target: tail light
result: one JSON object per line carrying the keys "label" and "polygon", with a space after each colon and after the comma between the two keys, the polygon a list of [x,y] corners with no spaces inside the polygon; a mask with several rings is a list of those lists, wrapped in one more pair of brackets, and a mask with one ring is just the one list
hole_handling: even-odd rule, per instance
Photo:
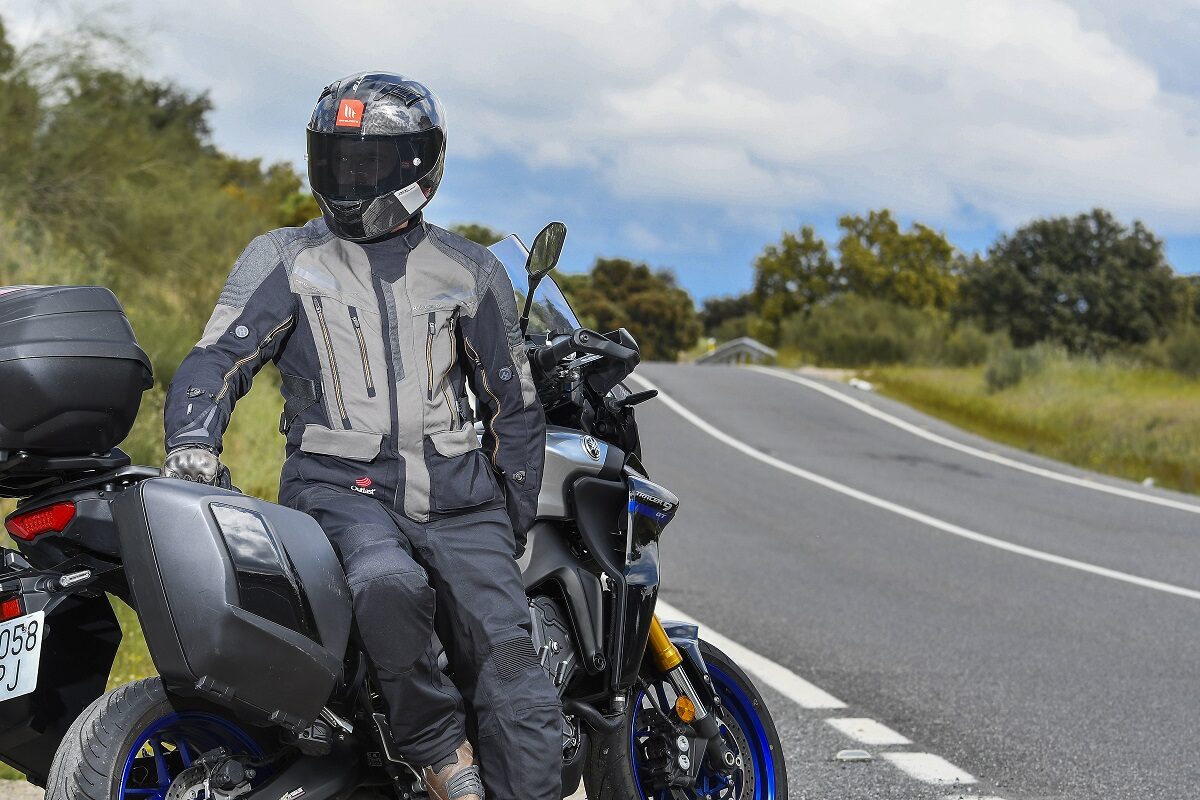
{"label": "tail light", "polygon": [[6,529],[13,537],[26,541],[31,541],[36,537],[48,532],[62,532],[75,516],[76,510],[74,502],[62,502],[31,511],[13,514],[5,522]]}

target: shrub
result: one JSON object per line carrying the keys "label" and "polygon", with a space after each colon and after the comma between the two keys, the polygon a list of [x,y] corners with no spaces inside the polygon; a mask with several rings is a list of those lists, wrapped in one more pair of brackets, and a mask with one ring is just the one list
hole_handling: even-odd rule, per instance
{"label": "shrub", "polygon": [[937,362],[943,365],[956,367],[977,365],[985,362],[993,349],[999,349],[1002,343],[1007,343],[1007,334],[1002,332],[997,334],[988,334],[975,324],[964,322],[955,327],[945,339]]}
{"label": "shrub", "polygon": [[1019,349],[1004,348],[994,351],[987,361],[984,377],[988,390],[994,393],[1017,385],[1027,378],[1038,374],[1051,362],[1068,360],[1065,350],[1059,346],[1042,343],[1029,348]]}
{"label": "shrub", "polygon": [[713,329],[710,335],[719,342],[723,342],[750,335],[750,327],[755,318],[751,314],[725,319]]}
{"label": "shrub", "polygon": [[946,313],[930,310],[919,310],[876,299],[868,299],[855,295],[843,295],[830,302],[784,320],[780,329],[779,344],[781,349],[796,353],[821,365],[849,367],[876,366],[901,363],[927,365],[968,366],[983,363],[991,350],[1008,346],[1007,334],[1003,332],[987,334],[971,321],[963,321],[952,327]]}
{"label": "shrub", "polygon": [[984,374],[985,382],[990,392],[996,392],[1019,384],[1025,376],[1025,360],[1022,351],[1009,349],[996,352],[988,359]]}
{"label": "shrub", "polygon": [[1175,332],[1166,339],[1165,346],[1167,362],[1171,369],[1191,378],[1200,377],[1200,330],[1192,325]]}
{"label": "shrub", "polygon": [[930,314],[878,300],[869,300],[849,294],[814,309],[809,313],[793,315],[781,323],[780,346],[802,352],[819,364],[851,367],[908,362],[940,337],[939,320]]}

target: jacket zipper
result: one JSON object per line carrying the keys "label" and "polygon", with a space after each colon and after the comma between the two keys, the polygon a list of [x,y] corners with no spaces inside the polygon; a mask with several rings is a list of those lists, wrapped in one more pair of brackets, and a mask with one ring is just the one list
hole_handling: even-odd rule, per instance
{"label": "jacket zipper", "polygon": [[331,339],[325,319],[321,297],[313,295],[313,300],[315,309],[324,340],[331,369],[335,399],[344,429],[350,429],[351,425],[344,402],[337,366]]}
{"label": "jacket zipper", "polygon": [[[452,401],[449,389],[449,381],[448,379],[443,382],[442,391],[451,415],[452,424],[457,431],[461,426],[461,421],[455,405]],[[452,316],[448,322],[448,330],[451,342],[451,361],[446,373],[447,379],[456,364],[457,356],[457,350],[454,339],[455,318]]]}
{"label": "jacket zipper", "polygon": [[235,372],[248,362],[260,356],[262,351],[273,339],[277,335],[294,321],[294,316],[289,316],[286,320],[271,331],[264,337],[259,346],[253,353],[238,360],[233,365],[224,375],[222,388],[214,397],[214,401],[219,402],[227,394],[230,387],[229,382]]}
{"label": "jacket zipper", "polygon": [[435,312],[429,312],[428,319],[427,354],[428,384],[428,400],[432,402],[434,389],[433,382],[433,372],[432,349],[437,327]]}
{"label": "jacket zipper", "polygon": [[494,419],[501,414],[501,406],[499,398],[493,393],[482,365],[481,359],[467,337],[464,335],[464,343],[479,372],[485,390],[492,399],[495,405],[495,410],[487,424],[495,440],[495,444],[492,456],[493,467],[498,470],[498,457],[500,445],[500,439],[494,427]]}
{"label": "jacket zipper", "polygon": [[367,393],[368,397],[374,397],[376,394],[365,340],[359,316],[356,308],[352,306],[348,307],[350,318],[354,327],[359,347]]}

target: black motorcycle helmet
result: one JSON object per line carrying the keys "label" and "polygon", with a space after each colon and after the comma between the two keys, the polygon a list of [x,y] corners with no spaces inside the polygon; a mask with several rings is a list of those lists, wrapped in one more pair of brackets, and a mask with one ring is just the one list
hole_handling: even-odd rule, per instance
{"label": "black motorcycle helmet", "polygon": [[440,101],[427,86],[398,74],[368,71],[344,78],[323,89],[307,127],[307,155],[310,186],[332,233],[349,241],[365,241],[380,238],[418,213],[435,194],[443,173],[445,146],[445,116]]}

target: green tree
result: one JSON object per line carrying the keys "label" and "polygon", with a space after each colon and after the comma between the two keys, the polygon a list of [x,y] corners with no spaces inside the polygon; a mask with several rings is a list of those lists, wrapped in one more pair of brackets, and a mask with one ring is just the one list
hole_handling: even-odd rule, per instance
{"label": "green tree", "polygon": [[[0,205],[11,224],[12,235],[34,249],[41,263],[87,265],[87,282],[105,283],[119,295],[155,364],[158,381],[165,382],[196,338],[236,255],[252,237],[279,225],[296,224],[316,214],[296,172],[285,163],[265,167],[257,160],[242,160],[221,152],[211,143],[208,119],[212,107],[206,95],[140,76],[129,67],[137,58],[117,37],[90,20],[63,36],[41,40],[15,51],[0,34]],[[0,281],[14,280],[22,269],[3,265]],[[51,276],[25,276],[39,283]]]}
{"label": "green tree", "polygon": [[959,279],[955,250],[943,235],[920,223],[914,223],[908,232],[902,232],[889,210],[871,211],[866,217],[846,215],[839,220],[843,235],[839,242],[839,279],[845,291],[865,297],[893,302],[909,308],[946,310],[950,308],[956,297]]}
{"label": "green tree", "polygon": [[677,285],[674,275],[666,270],[652,270],[648,265],[621,259],[602,259],[597,260],[589,275],[563,275],[560,283],[584,325],[606,332],[625,326],[637,340],[644,360],[676,360],[680,351],[693,347],[701,332],[701,325],[690,295]]}
{"label": "green tree", "polygon": [[727,322],[746,317],[754,313],[755,309],[755,300],[753,294],[747,293],[741,295],[710,298],[704,301],[700,314],[705,336],[716,336],[718,331]]}
{"label": "green tree", "polygon": [[812,226],[803,226],[798,235],[785,231],[779,244],[768,245],[754,263],[755,276],[752,297],[761,322],[759,335],[773,344],[777,342],[780,324],[786,318],[800,312],[807,312],[839,289],[836,282],[836,265],[830,257],[824,241],[817,236]]}
{"label": "green tree", "polygon": [[0,20],[0,75],[7,74],[12,68],[15,58],[15,50],[7,39],[6,29],[2,18]]}
{"label": "green tree", "polygon": [[453,225],[449,228],[454,232],[473,242],[487,247],[505,237],[488,226],[475,223],[462,223]]}
{"label": "green tree", "polygon": [[987,258],[970,266],[964,279],[960,313],[978,317],[990,331],[1007,328],[1015,346],[1025,347],[1046,339],[1060,343],[1073,352],[1101,353],[1119,344],[1140,344],[1162,335],[1178,320],[1180,295],[1174,273],[1165,259],[1162,242],[1139,221],[1128,229],[1104,209],[1076,216],[1036,220],[1000,238],[989,249]]}

